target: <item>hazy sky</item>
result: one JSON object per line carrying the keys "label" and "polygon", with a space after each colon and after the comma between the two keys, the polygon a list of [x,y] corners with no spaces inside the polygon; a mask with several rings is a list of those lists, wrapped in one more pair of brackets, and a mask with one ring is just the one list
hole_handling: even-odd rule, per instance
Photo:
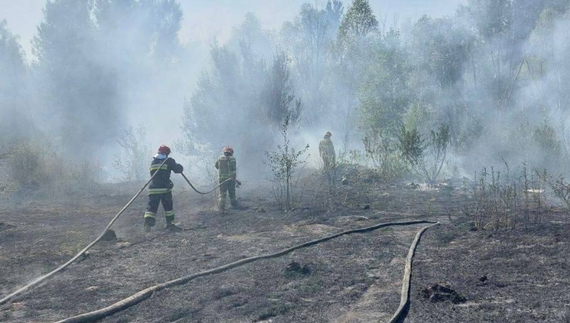
{"label": "hazy sky", "polygon": [[[245,14],[250,11],[258,16],[266,29],[274,29],[280,27],[283,22],[292,20],[298,12],[301,5],[306,2],[316,3],[319,7],[325,5],[327,0],[178,0],[184,12],[184,20],[180,36],[182,42],[184,43],[194,40],[208,41],[215,37],[222,42],[228,38],[233,26],[241,22]],[[0,0],[0,20],[7,20],[8,28],[15,34],[20,36],[22,46],[29,56],[31,51],[31,40],[36,32],[36,28],[43,18],[42,8],[47,0]],[[416,18],[424,14],[434,17],[453,14],[459,3],[466,3],[467,0],[370,0],[375,15],[386,18],[391,22],[396,15],[402,18],[409,17]],[[350,1],[344,0],[345,8],[349,5]]]}

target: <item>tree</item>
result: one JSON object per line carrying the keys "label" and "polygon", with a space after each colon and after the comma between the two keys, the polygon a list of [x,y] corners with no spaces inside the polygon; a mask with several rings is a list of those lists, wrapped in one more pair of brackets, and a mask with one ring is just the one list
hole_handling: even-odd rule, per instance
{"label": "tree", "polygon": [[261,176],[257,170],[263,167],[264,151],[274,143],[274,122],[271,113],[277,113],[275,117],[280,116],[278,111],[269,112],[270,106],[265,91],[271,90],[271,69],[267,67],[266,61],[252,49],[265,42],[267,34],[263,31],[256,17],[249,13],[243,23],[235,29],[231,39],[223,46],[214,43],[210,51],[211,62],[209,68],[203,72],[194,91],[184,107],[184,118],[182,127],[185,136],[184,145],[188,153],[202,155],[206,152],[216,151],[229,144],[236,150],[242,164],[248,164],[253,176]]}
{"label": "tree", "polygon": [[[43,21],[33,42],[33,47],[37,60],[34,70],[45,106],[45,118],[57,124],[52,131],[60,137],[63,147],[74,150],[74,156],[90,157],[96,155],[101,148],[109,144],[113,144],[125,122],[127,112],[143,113],[152,107],[172,105],[173,88],[164,87],[179,73],[173,73],[179,60],[181,47],[178,41],[178,31],[180,27],[182,14],[179,4],[172,0],[54,0],[46,3]],[[156,112],[149,117],[160,119]]]}
{"label": "tree", "polygon": [[267,162],[273,174],[274,193],[277,200],[285,210],[291,209],[293,204],[293,197],[294,181],[293,176],[298,170],[299,166],[303,165],[307,161],[301,158],[309,148],[308,143],[304,149],[298,150],[291,146],[290,137],[290,133],[291,127],[297,123],[301,105],[300,101],[297,100],[295,106],[287,109],[280,126],[280,130],[282,142],[277,145],[277,151],[266,151],[266,156]]}
{"label": "tree", "polygon": [[[415,23],[413,31],[412,40],[408,50],[412,52],[411,57],[414,74],[411,78],[415,94],[424,107],[438,107],[432,114],[432,119],[423,119],[424,124],[416,126],[426,129],[432,129],[438,123],[444,122],[449,125],[455,147],[460,145],[459,139],[472,120],[464,103],[463,83],[465,75],[465,71],[470,59],[475,41],[474,35],[459,22],[450,18],[444,18],[434,19],[424,16]],[[448,100],[451,96],[454,100]]]}
{"label": "tree", "polygon": [[97,63],[96,25],[92,19],[93,0],[57,0],[52,2],[47,2],[44,11],[44,20],[38,28],[38,32],[33,41],[33,48],[37,58],[37,69],[41,84],[45,84],[44,98],[47,116],[59,116],[59,129],[64,147],[74,152],[74,156],[92,156],[103,145],[110,142],[116,136],[121,115],[117,107],[117,90],[113,71]]}
{"label": "tree", "polygon": [[372,32],[377,30],[378,22],[372,11],[368,0],[353,0],[353,1],[342,21],[341,25],[340,25],[338,37],[341,42],[346,43],[351,43],[365,37]]}
{"label": "tree", "polygon": [[294,70],[294,74],[299,94],[306,106],[304,124],[312,126],[317,125],[321,122],[329,104],[330,98],[325,91],[327,76],[330,72],[330,51],[336,37],[342,14],[344,9],[342,4],[339,0],[329,1],[324,9],[319,9],[307,3],[302,6],[299,14],[294,21],[285,23],[281,32],[282,41],[292,59]]}
{"label": "tree", "polygon": [[479,71],[482,77],[492,81],[488,83],[488,88],[492,94],[492,98],[496,107],[506,107],[515,103],[510,100],[516,97],[514,93],[518,88],[519,77],[525,60],[525,44],[534,28],[545,5],[546,1],[510,0],[469,0],[468,5],[468,10],[464,12],[463,17],[469,20],[472,27],[476,30],[480,41],[479,45],[485,49],[486,55],[479,57],[484,62],[488,56],[491,62],[484,64],[478,64],[485,69]]}
{"label": "tree", "polygon": [[363,82],[359,92],[361,127],[364,133],[371,132],[378,132],[383,138],[395,138],[403,122],[402,117],[414,99],[413,92],[409,85],[409,81],[411,70],[404,51],[400,43],[399,34],[392,30],[381,42],[377,42],[372,50],[374,65],[365,73]]}
{"label": "tree", "polygon": [[[212,65],[209,71],[205,71],[199,79],[197,87],[184,109],[185,114],[183,128],[187,139],[191,141],[189,145],[196,149],[200,147],[207,149],[222,147],[229,144],[233,145],[236,151],[247,152],[251,158],[262,157],[252,151],[248,151],[248,148],[255,148],[254,138],[268,138],[267,134],[261,135],[265,130],[266,120],[270,117],[261,103],[261,93],[266,79],[268,78],[264,62],[260,60],[250,61],[251,69],[245,69],[243,56],[234,52],[227,46],[214,45],[211,50]],[[242,131],[240,127],[249,127],[250,131],[246,132]]]}
{"label": "tree", "polygon": [[[105,59],[110,59],[112,64],[116,67],[127,66],[148,70],[150,63],[158,65],[158,69],[169,67],[180,59],[182,49],[178,39],[178,33],[181,27],[182,17],[182,11],[179,4],[174,0],[94,0],[94,19],[97,25],[98,41],[107,48],[101,53]],[[155,72],[153,69],[147,72]]]}
{"label": "tree", "polygon": [[31,130],[29,118],[29,105],[28,68],[24,57],[24,53],[18,41],[18,37],[13,35],[8,29],[6,21],[0,21],[0,72],[0,110],[0,148],[6,151],[11,142],[16,142],[27,136]]}
{"label": "tree", "polygon": [[281,123],[286,117],[291,119],[292,123],[296,123],[300,116],[300,100],[297,100],[296,105],[299,107],[293,111],[289,111],[295,97],[290,75],[289,61],[285,53],[282,52],[275,55],[265,86],[263,93],[264,97],[264,105],[267,110],[267,114],[269,119],[273,125],[281,125]]}
{"label": "tree", "polygon": [[435,79],[439,91],[449,89],[455,85],[462,79],[467,61],[474,42],[473,36],[459,26],[450,18],[444,18],[434,19],[424,16],[416,24],[414,30],[414,39],[413,47],[418,61],[416,66],[429,74],[430,78],[427,82],[432,83]]}

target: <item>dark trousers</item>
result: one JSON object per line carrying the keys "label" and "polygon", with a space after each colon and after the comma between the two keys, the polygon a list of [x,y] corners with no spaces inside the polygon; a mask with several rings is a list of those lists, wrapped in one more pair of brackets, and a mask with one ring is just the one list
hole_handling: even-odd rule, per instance
{"label": "dark trousers", "polygon": [[154,194],[148,195],[149,198],[147,208],[144,217],[147,224],[151,226],[154,226],[159,205],[161,202],[165,212],[166,218],[167,223],[172,223],[174,220],[173,201],[171,192],[161,194]]}

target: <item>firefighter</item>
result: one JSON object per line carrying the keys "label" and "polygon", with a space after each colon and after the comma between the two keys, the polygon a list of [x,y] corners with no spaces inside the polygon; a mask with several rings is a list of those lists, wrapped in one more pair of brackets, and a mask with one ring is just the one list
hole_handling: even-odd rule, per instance
{"label": "firefighter", "polygon": [[[183,173],[183,166],[179,164],[172,158],[168,157],[171,152],[170,148],[165,145],[161,145],[150,166],[150,171],[151,177],[155,172],[159,172],[154,177],[149,186],[148,195],[149,199],[147,209],[144,215],[144,223],[145,231],[149,232],[155,224],[158,207],[161,202],[165,212],[166,222],[166,229],[175,232],[183,231],[182,229],[174,224],[175,214],[173,210],[173,205],[172,192],[173,184],[170,178],[171,172],[178,173]],[[161,168],[160,165],[164,162]]]}
{"label": "firefighter", "polygon": [[331,132],[327,131],[324,136],[324,139],[321,140],[319,144],[319,152],[323,162],[324,170],[327,172],[334,169],[336,161],[335,151],[333,143],[330,138],[332,136]]}
{"label": "firefighter", "polygon": [[235,192],[237,183],[239,183],[236,179],[236,160],[233,156],[234,152],[233,148],[226,146],[222,151],[223,155],[219,157],[215,164],[215,167],[218,171],[219,179],[219,183],[224,183],[219,188],[219,202],[218,206],[221,213],[225,213],[226,191],[229,195],[232,208],[237,208],[237,201]]}

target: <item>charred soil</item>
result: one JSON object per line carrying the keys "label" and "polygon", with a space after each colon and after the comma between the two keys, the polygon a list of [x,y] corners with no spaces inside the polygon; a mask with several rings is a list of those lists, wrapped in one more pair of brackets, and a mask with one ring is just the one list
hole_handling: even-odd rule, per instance
{"label": "charred soil", "polygon": [[[567,311],[570,261],[565,257],[570,251],[568,214],[552,209],[544,212],[542,223],[519,226],[507,231],[474,230],[469,219],[463,215],[461,204],[470,197],[458,189],[444,191],[363,181],[340,186],[331,194],[316,174],[304,180],[297,194],[298,207],[286,212],[274,201],[269,183],[246,183],[237,191],[241,208],[222,215],[215,210],[215,196],[199,196],[180,185],[175,188],[176,222],[186,230],[179,233],[164,231],[164,216],[160,212],[153,232],[144,232],[142,217],[147,198],[141,196],[112,227],[117,236],[96,244],[86,256],[40,286],[19,296],[10,303],[0,307],[0,322],[52,322],[107,306],[150,286],[250,257],[274,252],[331,234],[384,222],[415,220],[441,221],[442,225],[429,229],[420,242],[414,261],[410,309],[405,322],[492,322],[504,320],[511,322],[570,322],[570,315]],[[278,258],[259,261],[218,274],[199,278],[181,286],[161,291],[135,306],[106,318],[103,322],[386,322],[398,307],[405,256],[416,233],[423,225],[383,228],[367,233],[343,236]],[[4,296],[66,261],[99,235],[110,219],[136,193],[116,185],[104,185],[69,195],[30,194],[24,198],[4,195],[0,212],[0,292]]]}

